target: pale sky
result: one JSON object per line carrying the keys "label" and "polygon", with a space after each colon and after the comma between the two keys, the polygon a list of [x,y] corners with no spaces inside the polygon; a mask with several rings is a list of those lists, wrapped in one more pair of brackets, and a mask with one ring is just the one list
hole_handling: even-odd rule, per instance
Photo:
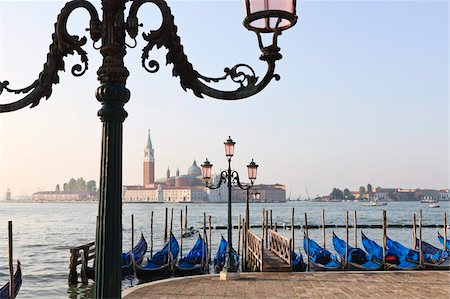
{"label": "pale sky", "polygon": [[[131,73],[127,83],[132,97],[125,107],[129,115],[124,124],[124,147],[123,184],[141,184],[143,151],[147,136],[147,129],[151,129],[156,159],[156,177],[164,177],[168,166],[174,172],[178,166],[182,175],[196,158],[199,165],[207,156],[216,171],[226,167],[223,144],[229,135],[237,142],[232,166],[246,178],[246,166],[253,157],[259,166],[257,183],[282,183],[293,197],[310,195],[329,194],[333,187],[356,189],[362,185],[413,188],[449,188],[448,29],[448,1],[298,1],[299,22],[278,39],[283,59],[277,63],[276,71],[282,80],[271,82],[267,88],[252,98],[234,102],[196,98],[191,91],[183,92],[178,79],[171,76],[172,66],[165,66],[166,49],[150,52],[161,64],[160,72],[149,74],[141,67],[140,56],[145,43],[140,37],[137,48],[128,50],[125,63]],[[88,51],[89,69],[83,77],[72,77],[69,69],[79,61],[77,55],[66,59],[66,73],[60,73],[60,84],[54,86],[52,96],[34,108],[0,115],[0,200],[7,188],[11,188],[13,195],[30,194],[39,190],[54,190],[56,184],[62,184],[72,177],[99,180],[101,123],[97,115],[100,105],[93,95],[97,87],[96,72],[101,62],[101,55],[89,43],[83,48]],[[240,1],[169,1],[186,54],[196,70],[207,76],[221,76],[224,68],[240,63],[250,64],[261,78],[265,72],[265,63],[258,60],[260,54],[255,34],[242,27],[243,5]],[[65,2],[59,1],[0,1],[0,81],[9,80],[11,88],[24,88],[36,79],[44,64],[57,15]],[[88,27],[88,15],[80,8],[69,19],[69,34],[86,35],[84,28]],[[160,17],[149,4],[138,16],[145,32],[157,28]],[[18,98],[4,92],[0,97],[1,104]]]}

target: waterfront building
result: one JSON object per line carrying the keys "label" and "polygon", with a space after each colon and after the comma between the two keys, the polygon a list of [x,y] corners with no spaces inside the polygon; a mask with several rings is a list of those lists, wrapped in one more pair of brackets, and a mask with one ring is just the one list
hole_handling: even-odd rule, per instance
{"label": "waterfront building", "polygon": [[7,200],[7,201],[11,200],[11,190],[8,188],[5,195],[5,200]]}
{"label": "waterfront building", "polygon": [[438,193],[438,200],[441,201],[449,201],[450,199],[449,194],[449,190],[447,189],[442,189],[444,190],[439,190]]}
{"label": "waterfront building", "polygon": [[82,201],[93,200],[93,197],[89,195],[86,193],[66,193],[63,191],[38,191],[40,192],[33,193],[31,199],[34,201]]}

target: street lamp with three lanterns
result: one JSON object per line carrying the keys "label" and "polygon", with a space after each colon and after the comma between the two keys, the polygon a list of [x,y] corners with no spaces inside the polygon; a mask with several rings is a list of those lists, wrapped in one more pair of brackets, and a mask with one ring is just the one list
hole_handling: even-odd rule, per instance
{"label": "street lamp with three lanterns", "polygon": [[258,166],[253,160],[247,165],[248,173],[248,177],[250,181],[250,184],[242,184],[240,181],[238,172],[231,169],[231,159],[234,154],[234,150],[235,142],[230,138],[224,143],[225,147],[225,152],[228,162],[228,169],[221,172],[219,178],[218,182],[210,183],[212,168],[213,165],[207,159],[202,165],[202,174],[206,184],[206,187],[210,189],[218,189],[223,183],[227,183],[228,191],[228,207],[227,230],[228,245],[227,249],[225,265],[223,272],[225,274],[220,277],[228,277],[229,274],[238,272],[238,263],[234,261],[233,252],[234,250],[232,246],[232,231],[233,227],[232,222],[232,209],[231,205],[232,197],[232,189],[233,185],[247,191],[252,188],[257,175],[257,170]]}

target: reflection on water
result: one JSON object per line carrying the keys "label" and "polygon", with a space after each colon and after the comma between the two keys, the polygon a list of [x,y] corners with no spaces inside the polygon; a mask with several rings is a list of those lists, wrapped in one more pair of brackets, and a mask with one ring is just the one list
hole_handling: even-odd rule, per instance
{"label": "reflection on water", "polygon": [[[14,257],[22,262],[23,284],[18,298],[45,298],[49,299],[72,298],[91,298],[93,293],[93,284],[84,285],[80,284],[76,287],[68,287],[67,283],[69,266],[69,247],[89,243],[95,239],[95,224],[98,205],[94,203],[0,203],[0,286],[8,281],[7,243],[7,221],[12,219],[14,232]],[[391,203],[382,207],[364,207],[359,203],[329,203],[289,202],[284,204],[273,203],[261,204],[251,204],[250,211],[251,225],[261,225],[261,208],[273,210],[273,221],[278,224],[280,232],[290,237],[292,231],[283,229],[283,225],[290,226],[291,208],[295,207],[295,225],[304,224],[304,213],[308,212],[308,225],[321,225],[321,209],[325,209],[327,225],[345,225],[345,211],[358,210],[358,224],[381,224],[382,209],[387,209],[388,224],[411,224],[413,212],[418,214],[419,209],[423,208],[423,225],[442,226],[444,210],[450,211],[449,203],[440,202],[441,208],[431,209],[425,204],[415,203]],[[135,242],[137,242],[141,231],[150,244],[150,214],[154,211],[154,236],[153,253],[162,248],[164,233],[164,207],[174,208],[173,228],[175,237],[180,239],[180,210],[185,209],[183,204],[124,204],[123,209],[123,247],[126,252],[131,246],[131,227],[130,218],[133,213],[135,220]],[[212,226],[226,227],[227,217],[227,204],[188,204],[188,227],[192,226],[198,229],[203,225],[203,212],[212,216]],[[388,234],[391,238],[411,247],[413,245],[411,228],[388,228]],[[436,235],[436,228],[423,228],[424,240],[440,248]],[[221,235],[226,236],[226,229],[212,229],[212,253],[216,252]],[[370,238],[381,244],[382,229],[364,229],[364,233]],[[233,204],[233,221],[236,226],[238,214],[244,214],[245,204]],[[196,241],[197,235],[183,239],[183,253],[186,254]],[[312,229],[308,234],[320,244],[322,243],[322,230]],[[298,228],[295,232],[295,249],[300,250],[303,234]],[[137,280],[124,280],[122,284],[124,289],[137,284]],[[332,229],[327,229],[326,247],[330,250]],[[335,228],[334,230],[338,236],[345,238],[345,228]],[[233,231],[233,244],[236,245],[237,231]],[[350,230],[349,241],[353,245],[353,231]],[[259,234],[262,230],[255,227],[254,231]],[[350,218],[350,226],[353,222],[352,212]],[[360,231],[357,239],[360,245]]]}

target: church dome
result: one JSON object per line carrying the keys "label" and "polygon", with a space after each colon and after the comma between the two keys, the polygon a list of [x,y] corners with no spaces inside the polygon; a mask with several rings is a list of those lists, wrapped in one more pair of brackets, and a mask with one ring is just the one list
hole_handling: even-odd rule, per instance
{"label": "church dome", "polygon": [[187,175],[197,177],[197,176],[201,176],[201,170],[199,166],[198,167],[195,158],[192,165],[193,166],[190,166],[187,172]]}

